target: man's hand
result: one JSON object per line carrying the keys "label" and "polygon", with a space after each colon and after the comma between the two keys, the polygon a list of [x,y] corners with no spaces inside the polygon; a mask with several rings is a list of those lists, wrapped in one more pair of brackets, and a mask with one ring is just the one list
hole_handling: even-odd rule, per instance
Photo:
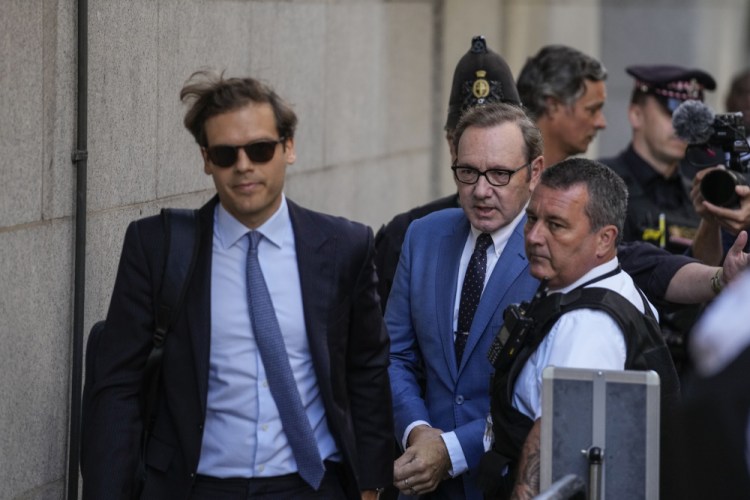
{"label": "man's hand", "polygon": [[363,490],[365,491],[361,491],[361,500],[376,500],[379,498],[379,494],[377,490]]}
{"label": "man's hand", "polygon": [[403,494],[413,495],[424,494],[435,490],[441,481],[448,477],[448,471],[451,466],[449,454],[441,435],[443,431],[425,425],[421,425],[414,428],[410,433],[408,439],[409,446],[405,451],[394,463],[394,484]]}
{"label": "man's hand", "polygon": [[724,284],[731,282],[742,271],[747,267],[749,261],[748,256],[743,250],[748,240],[748,233],[744,230],[740,232],[732,246],[726,254],[723,265],[723,273],[722,277],[725,283]]}
{"label": "man's hand", "polygon": [[750,227],[750,186],[742,185],[735,187],[735,192],[739,199],[741,205],[737,208],[730,208],[720,207],[706,201],[700,193],[700,182],[705,175],[707,173],[718,168],[725,168],[721,166],[702,170],[696,174],[691,191],[691,197],[695,210],[701,217],[705,218],[714,217],[720,225],[733,234],[737,234],[741,231]]}

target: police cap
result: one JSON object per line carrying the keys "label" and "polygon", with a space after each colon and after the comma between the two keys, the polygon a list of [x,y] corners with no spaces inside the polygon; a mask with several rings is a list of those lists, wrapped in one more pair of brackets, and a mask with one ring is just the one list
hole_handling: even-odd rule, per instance
{"label": "police cap", "polygon": [[483,36],[475,36],[472,40],[471,48],[458,62],[454,74],[449,103],[448,119],[445,126],[445,130],[454,130],[463,112],[474,106],[495,102],[505,102],[517,105],[521,104],[514,78],[508,65],[502,57],[493,51],[487,48],[486,42]]}
{"label": "police cap", "polygon": [[627,67],[626,72],[635,78],[635,90],[655,96],[664,107],[671,113],[683,102],[687,100],[704,100],[704,90],[713,90],[717,87],[714,78],[706,72],[699,69],[686,68],[672,65],[637,65]]}

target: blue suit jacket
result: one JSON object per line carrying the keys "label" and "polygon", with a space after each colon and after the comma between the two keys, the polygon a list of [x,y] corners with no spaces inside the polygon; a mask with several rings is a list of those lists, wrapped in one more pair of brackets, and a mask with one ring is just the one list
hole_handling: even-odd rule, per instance
{"label": "blue suit jacket", "polygon": [[[489,387],[492,367],[487,358],[489,347],[503,323],[502,313],[507,306],[531,298],[539,284],[529,273],[523,242],[524,218],[514,230],[487,283],[475,315],[460,366],[456,364],[454,349],[453,314],[460,258],[471,226],[461,209],[446,209],[429,215],[412,223],[407,233],[386,310],[385,318],[391,339],[391,365],[389,370],[393,395],[396,437],[400,442],[407,426],[417,420],[423,420],[446,432],[455,431],[469,466],[468,473],[442,483],[437,492],[439,498],[482,498],[473,475],[484,452],[483,439],[486,418],[489,413]],[[425,378],[424,394],[420,386],[420,372]]]}
{"label": "blue suit jacket", "polygon": [[[342,455],[345,484],[349,498],[359,498],[359,490],[387,486],[392,480],[393,449],[389,383],[387,378],[388,344],[377,293],[373,260],[374,246],[372,231],[363,225],[305,209],[287,200],[295,239],[304,316],[312,360],[325,408],[328,426]],[[158,216],[135,221],[128,228],[107,320],[94,362],[96,376],[82,449],[83,499],[129,499],[139,447],[141,421],[138,401],[143,365],[150,349],[154,322],[153,304],[160,285],[165,248],[161,220]],[[207,398],[210,342],[211,261],[212,257],[214,198],[198,212],[200,240],[195,269],[188,285],[185,302],[166,342],[153,432],[146,451],[147,476],[142,499],[188,499],[199,460]]]}

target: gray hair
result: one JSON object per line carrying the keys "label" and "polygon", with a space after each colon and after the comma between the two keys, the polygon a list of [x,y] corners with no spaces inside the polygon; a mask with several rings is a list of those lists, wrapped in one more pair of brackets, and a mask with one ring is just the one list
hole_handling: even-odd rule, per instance
{"label": "gray hair", "polygon": [[521,107],[506,103],[492,103],[482,106],[477,106],[466,111],[459,121],[453,135],[453,143],[457,152],[460,139],[468,127],[489,128],[501,125],[508,122],[516,124],[520,128],[523,137],[526,161],[530,162],[543,154],[543,142],[541,133],[535,124],[528,116]]}
{"label": "gray hair", "polygon": [[547,112],[547,98],[551,97],[561,102],[567,106],[571,105],[585,93],[585,80],[598,81],[604,81],[607,77],[607,72],[604,66],[597,60],[571,47],[560,45],[549,45],[544,47],[533,57],[527,60],[518,77],[517,88],[522,101],[532,119],[537,120]]}
{"label": "gray hair", "polygon": [[622,239],[624,224],[626,216],[628,191],[625,183],[620,176],[607,166],[599,162],[583,158],[569,158],[544,170],[541,176],[540,184],[552,189],[568,189],[576,185],[583,185],[587,188],[589,199],[584,210],[589,219],[592,231],[596,231],[607,225],[615,225],[619,232],[615,243],[619,244]]}

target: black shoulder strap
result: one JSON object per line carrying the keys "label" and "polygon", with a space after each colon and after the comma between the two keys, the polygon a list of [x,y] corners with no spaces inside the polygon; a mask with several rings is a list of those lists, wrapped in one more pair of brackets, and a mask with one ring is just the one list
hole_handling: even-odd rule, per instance
{"label": "black shoulder strap", "polygon": [[563,314],[572,310],[581,308],[596,309],[606,312],[618,322],[622,328],[625,323],[621,320],[626,317],[633,318],[638,318],[643,315],[647,317],[655,320],[653,313],[644,295],[638,290],[644,305],[644,312],[642,313],[627,299],[618,293],[608,289],[600,287],[589,287],[580,289],[565,295],[560,305]]}
{"label": "black shoulder strap", "polygon": [[166,337],[175,321],[185,295],[186,287],[195,264],[199,238],[198,231],[197,214],[196,210],[178,209],[163,209],[161,213],[165,238],[165,259],[161,285],[155,309],[155,328],[152,348],[145,364],[141,396],[144,427],[143,446],[147,441],[157,398],[161,364]]}
{"label": "black shoulder strap", "polygon": [[180,209],[163,209],[161,213],[165,232],[165,260],[161,286],[156,311],[156,329],[154,340],[154,347],[163,345],[167,332],[173,325],[185,294],[186,284],[193,268],[198,245],[197,228],[198,230],[196,210]]}
{"label": "black shoulder strap", "polygon": [[[635,324],[636,320],[643,316],[637,308],[627,299],[616,292],[600,287],[587,287],[576,289],[564,294],[551,294],[544,298],[537,306],[534,316],[535,328],[528,347],[532,353],[551,329],[554,323],[564,314],[573,310],[585,308],[600,310],[609,314],[620,326],[623,330],[627,330],[628,324]],[[658,331],[658,325],[648,303],[641,292],[641,297],[644,303],[645,316],[654,323]]]}

